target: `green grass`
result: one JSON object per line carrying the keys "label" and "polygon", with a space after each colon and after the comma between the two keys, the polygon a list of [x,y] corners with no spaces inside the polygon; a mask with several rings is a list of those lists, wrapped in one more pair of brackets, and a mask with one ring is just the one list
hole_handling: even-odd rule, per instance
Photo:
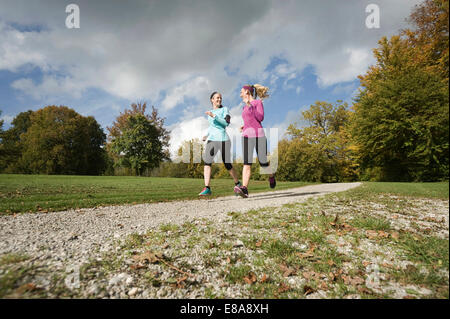
{"label": "green grass", "polygon": [[417,197],[428,198],[449,199],[449,182],[421,183],[388,182],[365,182],[364,184],[366,189],[373,194],[387,194],[408,196]]}
{"label": "green grass", "polygon": [[[110,205],[131,204],[169,201],[187,199],[199,199],[198,194],[203,187],[203,179],[173,178],[104,176],[40,175],[0,174],[0,214],[6,214],[26,212],[49,211],[58,211],[73,208],[83,208]],[[213,193],[212,197],[232,195],[234,185],[232,179],[215,179],[210,183]],[[267,181],[251,181],[249,189],[251,193],[269,191],[270,189]],[[281,182],[277,183],[277,190],[303,186],[312,183],[298,182]]]}

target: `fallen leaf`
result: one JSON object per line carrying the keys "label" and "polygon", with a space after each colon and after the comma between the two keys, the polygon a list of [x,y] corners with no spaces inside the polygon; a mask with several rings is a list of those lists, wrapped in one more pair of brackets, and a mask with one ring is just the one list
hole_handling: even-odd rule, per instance
{"label": "fallen leaf", "polygon": [[284,283],[282,282],[279,287],[278,289],[278,293],[282,293],[287,291],[291,289],[291,288]]}
{"label": "fallen leaf", "polygon": [[263,283],[267,281],[268,280],[268,276],[264,273],[260,281],[262,282],[260,283]]}
{"label": "fallen leaf", "polygon": [[397,232],[393,232],[392,231],[391,236],[393,239],[398,240],[399,238],[399,233]]}
{"label": "fallen leaf", "polygon": [[390,237],[389,236],[389,234],[381,230],[379,231],[378,232],[378,236],[384,238]]}
{"label": "fallen leaf", "polygon": [[297,253],[295,254],[301,258],[307,258],[314,257],[314,254],[307,252],[305,253]]}
{"label": "fallen leaf", "polygon": [[256,247],[261,247],[262,243],[261,239],[259,242],[258,240],[255,244]]}
{"label": "fallen leaf", "polygon": [[378,234],[376,231],[372,230],[367,230],[366,232],[366,236],[370,239],[372,239],[377,238]]}
{"label": "fallen leaf", "polygon": [[335,265],[334,261],[330,260],[327,261],[329,262],[327,262],[329,266],[331,266]]}
{"label": "fallen leaf", "polygon": [[252,272],[251,272],[247,275],[249,276],[244,277],[244,281],[248,284],[250,284],[250,285],[256,282],[257,280],[257,279],[256,275]]}
{"label": "fallen leaf", "polygon": [[363,261],[362,263],[364,267],[366,267],[372,263],[368,261]]}
{"label": "fallen leaf", "polygon": [[311,287],[307,285],[306,284],[303,288],[304,294],[305,296],[315,292],[315,290]]}
{"label": "fallen leaf", "polygon": [[285,264],[281,264],[280,266],[280,270],[281,269],[283,273],[283,277],[287,277],[295,273],[295,270],[286,266]]}
{"label": "fallen leaf", "polygon": [[147,251],[141,254],[137,255],[136,255],[132,257],[135,261],[142,262],[156,263],[159,262],[162,257],[162,255],[160,254],[156,254],[150,251]]}
{"label": "fallen leaf", "polygon": [[227,257],[226,261],[229,265],[231,263],[231,259],[228,257]]}

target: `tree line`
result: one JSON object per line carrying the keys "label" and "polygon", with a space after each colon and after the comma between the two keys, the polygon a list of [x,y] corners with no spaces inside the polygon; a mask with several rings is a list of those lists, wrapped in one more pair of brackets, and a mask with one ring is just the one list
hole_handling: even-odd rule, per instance
{"label": "tree line", "polygon": [[[359,77],[360,89],[351,106],[338,100],[332,103],[319,100],[302,113],[300,124],[292,122],[278,146],[278,165],[277,176],[278,180],[297,181],[334,182],[361,180],[384,181],[431,181],[448,180],[449,170],[449,153],[448,32],[448,0],[426,0],[415,8],[408,19],[414,28],[401,30],[399,34],[390,38],[382,37],[373,52],[377,62]],[[169,155],[170,132],[164,127],[164,118],[160,117],[155,106],[148,114],[146,102],[134,103],[116,118],[106,134],[92,116],[85,117],[66,106],[47,106],[38,110],[19,113],[13,120],[9,129],[3,130],[3,121],[0,121],[0,173],[49,174],[116,175],[124,175],[203,178],[203,163],[188,163],[172,162]],[[222,164],[212,164],[212,178],[229,177]],[[182,147],[203,148],[203,143],[199,139],[184,141],[177,153],[180,157]],[[252,167],[252,178],[264,180],[265,176],[259,174],[259,166],[257,162]],[[241,171],[241,163],[236,163],[237,171]]]}

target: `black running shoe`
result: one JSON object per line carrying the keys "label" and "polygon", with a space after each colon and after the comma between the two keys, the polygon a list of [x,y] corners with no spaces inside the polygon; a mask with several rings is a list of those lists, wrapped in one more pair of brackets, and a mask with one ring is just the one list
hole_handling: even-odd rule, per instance
{"label": "black running shoe", "polygon": [[269,177],[269,180],[270,188],[275,188],[276,184],[275,176],[271,177]]}
{"label": "black running shoe", "polygon": [[237,194],[244,198],[248,198],[249,194],[248,196],[248,191],[246,187],[244,186],[238,187],[240,186],[235,186],[234,190],[236,194]]}

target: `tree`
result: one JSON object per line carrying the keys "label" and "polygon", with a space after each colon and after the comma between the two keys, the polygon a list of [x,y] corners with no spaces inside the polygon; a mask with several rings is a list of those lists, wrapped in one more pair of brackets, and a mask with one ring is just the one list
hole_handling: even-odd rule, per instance
{"label": "tree", "polygon": [[306,123],[306,127],[300,128],[293,124],[288,127],[287,134],[292,140],[283,140],[278,144],[279,164],[277,175],[281,179],[293,181],[298,180],[309,181],[332,182],[351,180],[357,179],[357,168],[354,164],[353,153],[351,146],[351,140],[346,128],[348,124],[350,116],[347,103],[343,103],[339,101],[334,105],[330,103],[318,101],[302,114],[302,118]]}
{"label": "tree", "polygon": [[[20,134],[21,155],[17,162],[16,166],[22,173],[49,174],[77,174],[96,175],[102,173],[105,167],[103,146],[106,137],[100,126],[92,116],[84,117],[66,106],[48,106],[30,114],[30,124],[26,132]],[[26,119],[24,114],[20,119]]]}
{"label": "tree", "polygon": [[163,146],[160,137],[160,130],[147,118],[140,113],[128,116],[126,124],[120,135],[111,141],[111,150],[118,158],[117,164],[123,166],[132,168],[137,176],[141,176],[145,169],[152,169],[159,166],[164,157]]}
{"label": "tree", "polygon": [[19,160],[22,154],[23,148],[21,135],[25,133],[28,129],[31,124],[31,120],[30,118],[33,111],[29,110],[29,111],[19,113],[13,120],[9,129],[3,132],[2,143],[3,154],[2,154],[0,162],[0,170],[3,170],[7,172],[20,172],[23,170],[17,166]]}
{"label": "tree", "polygon": [[359,161],[367,178],[375,180],[410,181],[433,181],[448,177],[448,141],[449,133],[448,86],[437,72],[430,72],[429,68],[423,64],[411,63],[417,55],[416,47],[411,47],[410,42],[398,36],[394,36],[389,41],[385,36],[379,42],[379,47],[373,51],[378,63],[371,67],[365,75],[359,77],[363,88],[355,100],[351,132],[359,154]]}
{"label": "tree", "polygon": [[170,160],[170,155],[168,147],[169,147],[170,133],[164,126],[164,118],[159,117],[157,109],[152,106],[152,110],[151,114],[146,114],[147,104],[139,102],[131,104],[130,109],[123,110],[113,123],[111,127],[107,127],[108,133],[109,131],[108,137],[107,150],[114,162],[114,166],[117,168],[123,165],[127,165],[123,167],[131,167],[130,164],[120,157],[120,153],[115,152],[111,148],[113,141],[121,137],[124,131],[128,130],[129,126],[128,120],[131,116],[142,115],[154,126],[158,133],[158,139],[162,146],[162,160]]}
{"label": "tree", "polygon": [[[175,161],[178,163],[171,163],[176,166],[175,171],[184,173],[178,174],[182,176],[177,176],[175,177],[203,178],[203,170],[204,162],[202,157],[204,150],[203,143],[197,138],[192,139],[183,141],[181,145],[177,151],[177,155],[178,159]],[[189,162],[187,162],[187,153],[189,150]],[[196,163],[194,163],[194,156],[195,160]],[[213,176],[213,174],[210,175]]]}
{"label": "tree", "polygon": [[419,5],[416,5],[408,20],[415,29],[405,29],[401,31],[401,35],[406,37],[409,47],[414,50],[414,59],[411,60],[412,63],[425,67],[427,72],[433,72],[440,76],[448,86],[449,66],[449,4],[448,0],[426,0]]}

